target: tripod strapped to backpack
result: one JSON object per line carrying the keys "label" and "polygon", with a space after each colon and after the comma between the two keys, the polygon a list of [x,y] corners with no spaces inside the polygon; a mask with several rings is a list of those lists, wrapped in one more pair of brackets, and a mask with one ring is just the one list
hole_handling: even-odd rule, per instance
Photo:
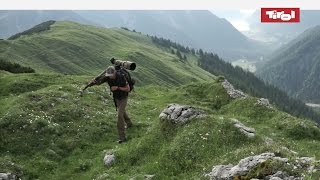
{"label": "tripod strapped to backpack", "polygon": [[[115,58],[111,58],[110,61],[111,63],[115,65],[115,70],[123,75],[126,79],[127,80],[130,87],[130,91],[132,91],[134,88],[135,81],[131,76],[127,69],[133,71],[136,69],[136,63],[129,61],[116,60]],[[101,73],[91,81],[83,88],[81,92],[81,97],[83,93],[83,92],[88,88],[95,85],[99,85],[105,82],[106,82],[107,77],[105,76],[106,72],[106,70],[105,70]]]}

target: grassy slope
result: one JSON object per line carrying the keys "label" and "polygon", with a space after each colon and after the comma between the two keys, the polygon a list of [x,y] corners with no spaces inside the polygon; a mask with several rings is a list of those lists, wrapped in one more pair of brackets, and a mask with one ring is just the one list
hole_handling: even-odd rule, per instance
{"label": "grassy slope", "polygon": [[57,22],[51,26],[50,30],[35,34],[21,37],[15,40],[4,41],[0,41],[0,57],[34,68],[38,72],[44,73],[51,72],[55,72],[69,74],[78,74],[95,75],[99,73],[112,63],[108,62],[111,57],[130,60],[136,62],[138,66],[133,75],[137,80],[138,84],[142,85],[151,84],[165,85],[182,84],[192,81],[205,80],[210,80],[213,76],[195,65],[194,58],[190,58],[187,62],[181,62],[176,56],[171,54],[169,50],[166,50],[153,44],[150,38],[144,35],[120,29],[109,29],[83,25],[69,22]]}
{"label": "grassy slope", "polygon": [[[67,76],[56,74],[29,74],[27,75],[1,75],[0,82],[1,86],[0,109],[0,154],[0,170],[17,172],[27,179],[93,179],[104,173],[108,173],[111,179],[128,179],[132,177],[142,179],[144,174],[155,174],[157,179],[197,179],[210,170],[213,165],[221,164],[234,163],[243,157],[267,151],[278,152],[282,155],[293,159],[294,155],[282,150],[281,146],[285,146],[292,150],[297,151],[299,156],[320,157],[319,148],[320,131],[312,122],[298,119],[274,109],[269,109],[255,106],[256,98],[251,97],[245,100],[233,100],[229,98],[220,84],[214,81],[203,83],[195,83],[172,89],[166,87],[152,86],[137,87],[135,91],[130,96],[128,110],[136,126],[128,130],[128,143],[120,145],[116,143],[117,136],[116,127],[116,116],[112,100],[103,86],[93,87],[81,98],[77,92],[87,76]],[[162,109],[169,103],[189,104],[202,109],[207,113],[208,117],[193,121],[183,126],[160,122],[158,117]],[[256,128],[257,136],[251,140],[237,132],[230,122],[230,118],[237,118],[247,125]],[[116,163],[108,168],[104,167],[102,162],[104,150],[116,150]],[[267,146],[262,139],[269,136],[276,143]],[[22,87],[14,92],[9,90],[17,86]],[[47,82],[38,86],[38,82]],[[3,107],[2,104],[11,104]]]}
{"label": "grassy slope", "polygon": [[[198,179],[214,165],[232,163],[253,153],[269,151],[280,151],[282,155],[289,157],[294,156],[282,150],[280,146],[286,146],[303,156],[320,157],[319,150],[320,131],[312,122],[299,119],[278,111],[254,106],[255,98],[244,100],[231,100],[220,85],[214,81],[212,76],[196,67],[196,57],[189,56],[187,63],[180,62],[169,50],[155,46],[148,37],[135,33],[117,29],[105,29],[65,22],[60,22],[53,25],[50,31],[28,36],[24,36],[12,41],[4,41],[0,43],[0,57],[15,57],[15,61],[32,67],[45,74],[23,74],[15,75],[0,71],[0,170],[7,172],[15,172],[27,179],[93,179],[105,172],[109,174],[111,179],[127,179],[132,176],[142,180],[144,174],[156,174],[156,179]],[[130,96],[128,109],[136,126],[128,131],[129,143],[117,145],[116,113],[108,91],[104,86],[90,88],[84,96],[80,97],[78,92],[85,82],[107,65],[105,60],[113,56],[133,60],[139,64],[134,76],[140,80],[138,84],[150,86],[138,86]],[[199,120],[194,120],[184,126],[176,126],[158,121],[158,117],[163,108],[170,103],[190,104],[205,110],[209,116]],[[257,129],[257,138],[248,139],[238,133],[230,123],[230,118],[237,118],[247,125]],[[104,167],[102,162],[104,150],[116,150],[117,162],[109,168]],[[272,138],[276,144],[269,146],[262,142],[265,136]],[[53,74],[47,72],[65,72],[69,74],[83,74],[88,76]],[[196,83],[184,85],[192,81],[199,81]]]}

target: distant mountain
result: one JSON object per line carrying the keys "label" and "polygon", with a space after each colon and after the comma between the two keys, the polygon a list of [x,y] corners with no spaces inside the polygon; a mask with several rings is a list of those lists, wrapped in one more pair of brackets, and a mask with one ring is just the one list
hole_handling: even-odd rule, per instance
{"label": "distant mountain", "polygon": [[275,52],[270,61],[265,65],[263,70],[258,71],[258,75],[265,80],[270,82],[285,91],[290,95],[301,99],[307,102],[315,102],[320,103],[320,70],[320,26],[316,26],[307,30],[295,39],[286,45],[282,46],[279,50]]}
{"label": "distant mountain", "polygon": [[77,14],[71,11],[59,11],[61,10],[48,11],[14,10],[4,10],[0,11],[0,38],[4,39],[15,34],[19,32],[24,31],[36,25],[45,21],[52,20],[66,20],[87,24],[93,24],[88,21]]}
{"label": "distant mountain", "polygon": [[282,43],[282,44],[287,42],[293,39],[307,29],[317,25],[320,25],[319,21],[320,15],[320,11],[318,10],[301,10],[300,17],[300,22],[298,23],[261,23],[260,18],[260,10],[258,10],[250,16],[247,20],[249,23],[250,27],[250,31],[258,36],[262,36],[265,38]]}
{"label": "distant mountain", "polygon": [[176,85],[188,83],[194,81],[204,80],[206,81],[211,80],[214,76],[198,67],[195,59],[191,58],[184,61],[180,60],[176,55],[171,53],[170,49],[165,50],[152,42],[151,38],[141,34],[117,28],[104,28],[63,21],[56,22],[48,21],[34,27],[8,40],[4,40],[0,41],[0,58],[7,61],[21,64],[21,65],[33,68],[37,73],[59,73],[76,75],[88,75],[95,76],[111,64],[109,60],[113,57],[121,59],[130,60],[135,62],[139,65],[136,70],[132,72],[139,85],[152,84],[165,85]]}
{"label": "distant mountain", "polygon": [[191,47],[197,48],[201,48],[207,51],[216,52],[226,59],[253,58],[260,57],[266,50],[264,47],[262,52],[262,45],[255,41],[249,39],[235,28],[225,19],[217,17],[209,11],[74,11],[88,20],[107,27],[126,27],[144,33],[164,37]]}

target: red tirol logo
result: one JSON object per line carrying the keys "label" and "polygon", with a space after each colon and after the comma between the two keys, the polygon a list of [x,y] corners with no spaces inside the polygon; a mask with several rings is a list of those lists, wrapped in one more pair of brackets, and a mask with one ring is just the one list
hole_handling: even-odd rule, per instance
{"label": "red tirol logo", "polygon": [[270,23],[293,23],[300,22],[300,8],[261,8],[261,22]]}

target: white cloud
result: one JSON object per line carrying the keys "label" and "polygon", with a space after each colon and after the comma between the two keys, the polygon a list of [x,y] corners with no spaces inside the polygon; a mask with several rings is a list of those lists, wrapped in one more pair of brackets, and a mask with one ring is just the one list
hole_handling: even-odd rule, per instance
{"label": "white cloud", "polygon": [[253,14],[256,10],[257,9],[244,9],[240,10],[240,12],[242,15],[247,17]]}
{"label": "white cloud", "polygon": [[227,10],[223,10],[219,9],[221,10],[211,10],[211,12],[219,17],[227,19],[237,30],[242,31],[249,31],[250,29],[250,27],[247,21],[247,18],[251,16],[255,11],[257,9],[249,9]]}
{"label": "white cloud", "polygon": [[231,20],[230,22],[237,30],[242,31],[248,31],[250,30],[250,26],[249,25],[246,21],[240,20]]}

